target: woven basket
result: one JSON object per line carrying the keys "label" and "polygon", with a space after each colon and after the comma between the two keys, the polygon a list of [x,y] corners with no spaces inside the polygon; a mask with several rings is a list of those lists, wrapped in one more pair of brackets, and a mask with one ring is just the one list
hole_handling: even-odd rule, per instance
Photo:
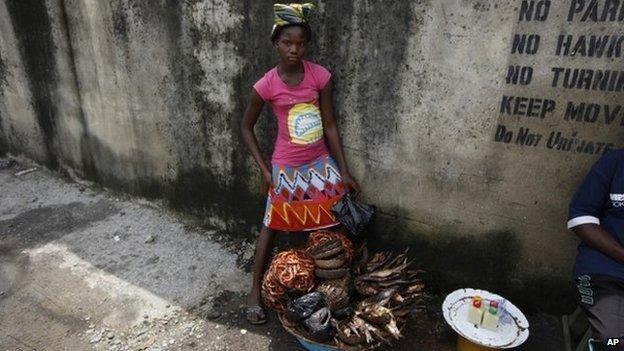
{"label": "woven basket", "polygon": [[285,330],[296,338],[307,350],[340,351],[367,351],[374,350],[382,345],[378,343],[372,345],[360,346],[351,346],[335,340],[331,342],[321,343],[310,339],[306,331],[301,329],[300,327],[294,326],[288,321],[284,314],[279,313],[278,316],[281,323]]}
{"label": "woven basket", "polygon": [[329,280],[324,281],[317,287],[316,291],[321,292],[324,296],[327,303],[331,311],[335,311],[348,306],[350,299],[349,290],[349,285],[351,278],[349,274],[344,277],[339,279]]}

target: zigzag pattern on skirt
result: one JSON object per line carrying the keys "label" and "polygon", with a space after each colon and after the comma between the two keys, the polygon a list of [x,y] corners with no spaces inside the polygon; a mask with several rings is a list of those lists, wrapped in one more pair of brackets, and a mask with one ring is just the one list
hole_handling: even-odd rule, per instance
{"label": "zigzag pattern on skirt", "polygon": [[346,190],[343,184],[335,162],[331,157],[325,156],[310,164],[297,167],[287,166],[274,166],[272,174],[274,187],[269,190],[265,215],[264,224],[272,229],[291,231],[315,230],[330,227],[339,223],[331,211],[332,206],[341,199]]}
{"label": "zigzag pattern on skirt", "polygon": [[324,199],[335,196],[340,192],[336,185],[340,185],[341,178],[338,172],[330,163],[326,163],[323,170],[319,171],[314,166],[304,170],[288,167],[290,169],[279,169],[277,177],[277,183],[272,194],[278,200],[289,201],[312,200]]}

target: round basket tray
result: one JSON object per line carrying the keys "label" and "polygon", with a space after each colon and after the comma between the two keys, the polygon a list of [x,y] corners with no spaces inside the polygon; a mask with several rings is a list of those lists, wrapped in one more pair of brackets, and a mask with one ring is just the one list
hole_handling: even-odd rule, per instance
{"label": "round basket tray", "polygon": [[305,334],[305,333],[294,326],[286,319],[285,315],[280,313],[278,316],[281,323],[285,330],[295,337],[303,347],[310,351],[363,351],[372,350],[378,347],[380,344],[365,346],[351,346],[333,341],[328,343],[322,343],[309,339]]}

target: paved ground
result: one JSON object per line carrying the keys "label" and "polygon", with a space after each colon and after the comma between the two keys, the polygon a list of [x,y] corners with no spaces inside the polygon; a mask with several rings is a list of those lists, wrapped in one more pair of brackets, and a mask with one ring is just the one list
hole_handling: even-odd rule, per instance
{"label": "paved ground", "polygon": [[[0,350],[292,350],[301,350],[294,339],[284,332],[274,318],[267,326],[253,327],[245,323],[240,311],[251,276],[242,267],[247,267],[253,253],[253,237],[247,242],[229,242],[220,233],[195,227],[162,208],[158,203],[119,197],[92,186],[65,181],[42,169],[23,175],[14,174],[30,165],[18,165],[0,171]],[[444,324],[434,306],[431,313],[422,315],[408,328],[408,338],[393,348],[403,350],[452,350],[455,337]],[[537,338],[525,350],[553,350],[553,340],[542,341]],[[537,318],[543,322],[542,330],[553,327],[552,320]]]}
{"label": "paved ground", "polygon": [[238,307],[242,302],[242,294],[248,287],[249,274],[237,267],[238,254],[251,256],[251,247],[244,246],[233,253],[218,242],[218,233],[188,228],[179,219],[152,203],[117,199],[113,195],[59,179],[43,170],[19,176],[14,173],[27,166],[17,166],[0,172],[0,350],[98,350],[119,349],[186,350],[190,348],[219,350],[279,349],[274,344],[279,340],[270,335],[270,328],[252,330],[240,322]]}

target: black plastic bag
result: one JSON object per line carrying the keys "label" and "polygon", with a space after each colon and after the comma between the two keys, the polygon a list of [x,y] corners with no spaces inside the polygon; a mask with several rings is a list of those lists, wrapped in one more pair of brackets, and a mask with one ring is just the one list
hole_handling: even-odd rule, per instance
{"label": "black plastic bag", "polygon": [[358,235],[370,221],[373,215],[375,210],[374,206],[356,202],[350,193],[347,193],[342,199],[333,206],[332,210],[340,221],[352,235]]}
{"label": "black plastic bag", "polygon": [[339,320],[349,318],[354,315],[354,311],[352,307],[347,307],[343,308],[333,312],[333,317],[334,317]]}
{"label": "black plastic bag", "polygon": [[296,323],[309,317],[315,312],[322,308],[327,306],[326,302],[322,293],[318,292],[312,292],[296,299],[290,300],[287,305],[286,314],[287,319],[292,322]]}
{"label": "black plastic bag", "polygon": [[332,339],[334,336],[335,330],[331,323],[331,310],[327,307],[325,307],[315,312],[308,318],[304,320],[303,324],[305,328],[309,333],[311,338],[318,341],[326,341]]}

